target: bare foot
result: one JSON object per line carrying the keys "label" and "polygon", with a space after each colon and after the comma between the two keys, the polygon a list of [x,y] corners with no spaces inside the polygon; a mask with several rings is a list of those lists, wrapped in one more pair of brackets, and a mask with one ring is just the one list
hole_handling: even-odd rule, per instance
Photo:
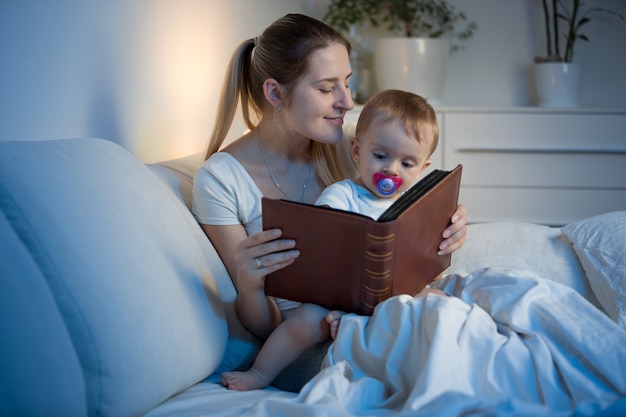
{"label": "bare foot", "polygon": [[330,331],[332,339],[336,339],[337,334],[341,318],[345,313],[337,310],[333,310],[328,313],[325,318],[328,323],[330,327]]}
{"label": "bare foot", "polygon": [[232,372],[226,372],[221,375],[221,382],[228,390],[246,391],[265,388],[269,383],[265,382],[265,381],[261,374],[252,368],[247,371],[243,372],[236,371]]}

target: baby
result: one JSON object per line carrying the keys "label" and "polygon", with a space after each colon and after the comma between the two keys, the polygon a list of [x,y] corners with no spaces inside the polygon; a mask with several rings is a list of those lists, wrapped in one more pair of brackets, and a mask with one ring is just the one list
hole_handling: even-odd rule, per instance
{"label": "baby", "polygon": [[[399,196],[419,180],[422,173],[431,163],[430,157],[436,148],[438,140],[438,125],[435,111],[422,96],[399,90],[383,90],[369,99],[362,110],[350,146],[351,156],[359,175],[354,181],[347,179],[328,186],[317,200],[315,204],[358,213],[377,219]],[[332,317],[327,317],[331,327],[331,336],[335,339],[342,314],[335,313]],[[424,296],[429,292],[444,293],[438,290],[426,288],[416,296]]]}

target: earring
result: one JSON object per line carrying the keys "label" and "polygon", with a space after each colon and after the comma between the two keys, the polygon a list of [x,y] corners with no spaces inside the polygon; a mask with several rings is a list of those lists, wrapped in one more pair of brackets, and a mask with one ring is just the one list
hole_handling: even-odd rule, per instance
{"label": "earring", "polygon": [[280,103],[277,107],[277,110],[280,111],[283,109],[283,105],[281,104]]}

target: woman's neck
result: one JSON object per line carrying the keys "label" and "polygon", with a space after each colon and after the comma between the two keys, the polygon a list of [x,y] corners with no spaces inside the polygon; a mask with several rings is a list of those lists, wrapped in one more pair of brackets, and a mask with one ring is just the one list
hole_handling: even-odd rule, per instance
{"label": "woman's neck", "polygon": [[262,121],[256,128],[257,139],[260,140],[266,153],[276,158],[282,157],[294,162],[302,162],[309,163],[311,160],[312,144],[312,140],[287,129],[283,128],[275,123]]}

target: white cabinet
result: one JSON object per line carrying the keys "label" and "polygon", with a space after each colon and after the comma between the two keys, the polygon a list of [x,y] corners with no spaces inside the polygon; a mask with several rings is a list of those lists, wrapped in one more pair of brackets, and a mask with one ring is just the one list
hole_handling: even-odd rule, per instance
{"label": "white cabinet", "polygon": [[460,200],[468,206],[468,219],[473,222],[514,220],[559,225],[612,210],[626,210],[626,111],[519,109],[450,109],[443,110],[442,127],[444,168],[449,169],[460,163],[464,165]]}
{"label": "white cabinet", "polygon": [[[438,108],[440,127],[439,149],[433,159],[434,168],[452,169],[458,164],[464,165],[460,199],[468,208],[469,222],[504,221],[524,221],[553,225],[560,225],[605,212],[626,209],[626,110],[599,110],[585,109],[557,110],[537,108],[486,109],[482,108]],[[358,109],[348,119],[356,121]]]}

